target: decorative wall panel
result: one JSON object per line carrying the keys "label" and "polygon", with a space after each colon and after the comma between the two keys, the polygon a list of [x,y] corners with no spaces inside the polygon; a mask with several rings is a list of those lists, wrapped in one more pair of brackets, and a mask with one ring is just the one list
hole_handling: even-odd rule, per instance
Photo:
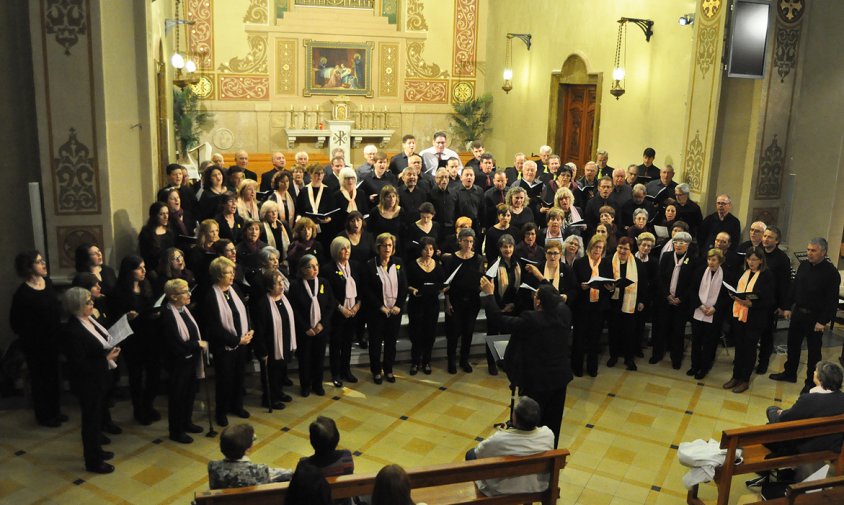
{"label": "decorative wall panel", "polygon": [[75,251],[78,246],[84,244],[95,244],[102,248],[104,247],[102,226],[98,225],[77,225],[73,226],[60,226],[56,227],[57,237],[57,242],[59,250],[59,266],[63,268],[73,268],[75,265]]}
{"label": "decorative wall panel", "polygon": [[763,208],[755,208],[753,209],[751,222],[760,221],[764,222],[767,226],[781,226],[778,220],[780,207],[765,207]]}
{"label": "decorative wall panel", "polygon": [[247,55],[241,58],[239,57],[232,58],[227,64],[221,63],[218,68],[218,71],[223,72],[245,74],[245,73],[264,74],[268,73],[267,60],[267,35],[263,34],[250,34],[248,38],[249,51]]}
{"label": "decorative wall panel", "polygon": [[425,44],[423,41],[409,41],[407,45],[407,64],[406,77],[437,78],[447,78],[449,74],[448,70],[441,70],[440,66],[434,63],[427,63],[422,56]]}
{"label": "decorative wall panel", "polygon": [[199,67],[208,69],[213,68],[213,0],[187,0],[187,6],[186,15],[187,19],[194,22],[188,32],[188,46],[192,54],[197,55],[205,55],[204,61],[197,62]]}
{"label": "decorative wall panel", "polygon": [[417,80],[407,79],[405,83],[404,101],[408,102],[429,103],[448,103],[448,80]]}
{"label": "decorative wall panel", "polygon": [[424,5],[423,0],[407,0],[407,18],[406,29],[409,31],[420,31],[429,30],[424,15]]}
{"label": "decorative wall panel", "polygon": [[80,38],[87,34],[88,24],[87,16],[88,8],[87,3],[83,0],[47,0],[44,16],[44,25],[46,33],[54,36],[54,41],[64,47],[66,55],[70,55],[70,49],[78,43]]}
{"label": "decorative wall panel", "polygon": [[219,100],[269,100],[269,77],[249,76],[219,75]]}
{"label": "decorative wall panel", "polygon": [[297,66],[297,39],[276,39],[276,94],[283,95],[295,95],[297,88],[296,84]]}
{"label": "decorative wall panel", "polygon": [[454,24],[455,28],[454,33],[452,73],[455,77],[474,77],[476,72],[477,37],[478,33],[478,0],[455,0]]}
{"label": "decorative wall panel", "polygon": [[250,3],[246,13],[243,19],[244,23],[259,24],[267,24],[268,20],[268,11],[267,0],[250,0]]}
{"label": "decorative wall panel", "polygon": [[380,43],[378,51],[379,53],[379,67],[378,71],[380,76],[379,91],[380,96],[387,97],[398,97],[398,66],[399,44],[393,43]]}
{"label": "decorative wall panel", "polygon": [[474,81],[459,81],[454,84],[452,88],[452,99],[453,103],[464,103],[474,98],[476,86]]}
{"label": "decorative wall panel", "polygon": [[88,146],[77,139],[77,131],[71,127],[67,140],[58,148],[57,157],[52,159],[53,173],[53,180],[57,198],[56,209],[56,214],[70,214],[99,213],[98,178],[96,163]]}

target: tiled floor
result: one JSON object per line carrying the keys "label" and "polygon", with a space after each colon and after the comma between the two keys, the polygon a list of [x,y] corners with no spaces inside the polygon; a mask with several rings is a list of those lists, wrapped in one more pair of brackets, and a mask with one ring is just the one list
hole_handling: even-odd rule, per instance
{"label": "tiled floor", "polygon": [[[721,348],[716,366],[709,376],[699,383],[672,369],[667,361],[654,366],[641,359],[639,372],[601,368],[597,379],[577,378],[569,387],[560,445],[573,453],[561,476],[562,503],[591,505],[684,504],[685,492],[680,478],[687,470],[676,462],[676,445],[683,441],[712,437],[718,439],[724,428],[764,423],[764,408],[771,404],[792,405],[801,386],[774,382],[756,375],[749,392],[738,396],[719,387],[729,378],[731,357]],[[364,380],[353,387],[337,390],[327,385],[327,397],[296,398],[285,410],[270,414],[255,405],[257,396],[251,389],[248,406],[258,437],[252,460],[289,468],[302,456],[310,453],[307,426],[318,413],[335,418],[341,431],[341,445],[356,452],[356,472],[375,472],[390,461],[409,467],[462,460],[465,451],[493,432],[492,423],[507,417],[509,397],[506,378],[487,376],[481,357],[474,373],[449,376],[438,366],[432,376],[400,374],[397,384],[374,385],[361,367],[356,372]],[[0,402],[0,503],[179,503],[188,504],[195,491],[207,489],[206,461],[219,457],[218,438],[197,437],[192,445],[181,445],[167,440],[166,420],[145,428],[132,422],[128,402],[121,400],[113,410],[114,419],[125,429],[107,449],[115,451],[116,473],[104,476],[86,473],[82,465],[77,408],[69,395],[64,402],[72,421],[58,430],[36,427],[29,412]],[[745,503],[758,497],[744,488],[742,479],[736,479],[731,503]],[[825,358],[837,359],[842,337],[837,330],[824,350]],[[203,403],[197,401],[195,421],[204,422]],[[714,498],[714,486],[703,485],[702,497]],[[785,357],[777,356],[770,368],[779,370]],[[159,398],[156,405],[163,410],[167,399]]]}

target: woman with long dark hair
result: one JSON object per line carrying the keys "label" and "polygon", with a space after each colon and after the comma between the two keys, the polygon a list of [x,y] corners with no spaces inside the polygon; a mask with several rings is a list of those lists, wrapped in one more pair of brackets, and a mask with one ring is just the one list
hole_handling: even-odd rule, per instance
{"label": "woman with long dark hair", "polygon": [[149,217],[145,226],[141,229],[138,239],[140,254],[144,261],[151,271],[156,270],[162,253],[167,249],[175,246],[176,236],[169,227],[169,210],[166,204],[161,202],[154,202],[149,209]]}
{"label": "woman with long dark hair", "polygon": [[109,296],[117,283],[117,276],[114,269],[104,264],[104,259],[101,250],[97,245],[89,243],[83,243],[78,246],[75,251],[75,272],[89,272],[95,275],[100,282],[100,285],[103,295]]}

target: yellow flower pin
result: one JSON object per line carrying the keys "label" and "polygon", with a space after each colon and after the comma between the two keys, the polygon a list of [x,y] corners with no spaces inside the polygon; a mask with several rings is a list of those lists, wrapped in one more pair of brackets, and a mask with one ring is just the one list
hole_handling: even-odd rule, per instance
{"label": "yellow flower pin", "polygon": [[320,285],[320,291],[319,289],[320,294],[324,294],[324,285]]}
{"label": "yellow flower pin", "polygon": [[397,270],[399,270],[401,266],[400,264],[396,264],[395,266]]}
{"label": "yellow flower pin", "polygon": [[338,273],[336,274],[342,277],[343,276],[343,272],[339,270],[335,272]]}

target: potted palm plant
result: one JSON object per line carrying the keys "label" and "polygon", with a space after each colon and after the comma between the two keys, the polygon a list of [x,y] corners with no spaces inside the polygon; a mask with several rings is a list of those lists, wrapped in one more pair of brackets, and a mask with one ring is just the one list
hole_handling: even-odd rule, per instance
{"label": "potted palm plant", "polygon": [[462,102],[453,104],[453,113],[451,114],[452,126],[454,136],[461,140],[467,151],[471,150],[470,146],[473,141],[478,141],[482,140],[484,136],[492,131],[489,123],[491,116],[492,95],[487,93],[478,97]]}

